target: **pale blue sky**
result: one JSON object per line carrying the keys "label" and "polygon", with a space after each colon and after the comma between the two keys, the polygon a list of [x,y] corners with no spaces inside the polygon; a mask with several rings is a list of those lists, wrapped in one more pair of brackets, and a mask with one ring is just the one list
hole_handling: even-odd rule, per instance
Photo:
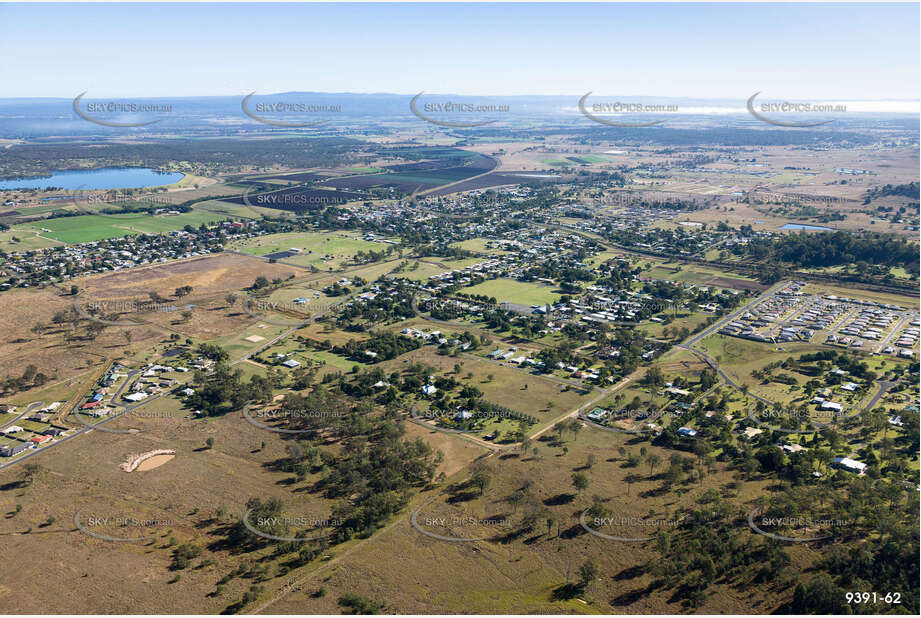
{"label": "pale blue sky", "polygon": [[917,99],[919,95],[919,4],[645,4],[161,4],[0,5],[0,97],[74,96],[88,90],[91,97],[221,95],[299,91],[416,93],[420,91],[486,95],[541,94],[580,95],[586,93],[740,99],[762,90],[767,96],[825,99]]}

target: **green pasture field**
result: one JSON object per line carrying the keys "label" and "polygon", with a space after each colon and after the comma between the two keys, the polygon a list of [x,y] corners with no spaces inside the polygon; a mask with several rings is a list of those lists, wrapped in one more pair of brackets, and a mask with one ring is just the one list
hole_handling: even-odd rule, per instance
{"label": "green pasture field", "polygon": [[487,247],[488,240],[481,238],[475,238],[450,244],[451,247],[479,253],[501,255],[509,252],[495,248]]}
{"label": "green pasture field", "polygon": [[500,303],[506,301],[526,305],[538,304],[543,305],[552,303],[558,300],[561,296],[554,288],[532,283],[521,282],[509,279],[501,278],[484,282],[461,290],[468,294],[477,294],[496,299]]}
{"label": "green pasture field", "polygon": [[[33,230],[9,230],[0,232],[0,249],[7,252],[37,250],[56,246],[60,246],[64,243],[39,235]],[[18,240],[18,243],[12,240],[15,236]]]}
{"label": "green pasture field", "polygon": [[[13,230],[20,231],[24,234],[28,232],[40,232],[45,237],[69,244],[89,242],[141,233],[157,234],[181,229],[187,225],[197,227],[203,223],[211,224],[225,219],[213,214],[193,211],[179,215],[165,216],[156,216],[120,215],[108,216],[88,215],[51,219],[15,226]],[[42,228],[51,231],[41,232]]]}
{"label": "green pasture field", "polygon": [[[262,256],[294,248],[301,249],[301,253],[284,259],[292,263],[307,266],[309,265],[339,267],[360,251],[382,251],[391,246],[383,243],[366,241],[355,237],[355,233],[349,234],[338,232],[291,232],[258,237],[235,242],[230,248],[253,255]],[[328,256],[329,260],[322,260]]]}

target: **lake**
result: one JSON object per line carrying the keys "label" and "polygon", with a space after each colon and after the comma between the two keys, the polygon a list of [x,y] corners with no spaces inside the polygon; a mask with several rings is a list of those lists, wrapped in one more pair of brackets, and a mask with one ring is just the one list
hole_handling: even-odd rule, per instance
{"label": "lake", "polygon": [[54,187],[72,190],[80,189],[91,190],[142,188],[172,184],[183,178],[184,174],[176,172],[159,172],[149,168],[135,168],[105,168],[94,170],[56,171],[47,176],[40,177],[0,180],[0,190],[19,189],[43,189],[47,187]]}
{"label": "lake", "polygon": [[784,225],[779,229],[796,230],[801,230],[824,231],[835,231],[835,229],[821,226],[810,225],[802,224],[788,223]]}

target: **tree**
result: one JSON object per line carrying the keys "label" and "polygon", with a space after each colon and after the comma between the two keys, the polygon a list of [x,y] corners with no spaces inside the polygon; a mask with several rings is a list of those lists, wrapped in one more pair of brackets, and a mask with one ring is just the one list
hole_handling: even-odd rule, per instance
{"label": "tree", "polygon": [[215,440],[213,436],[209,436],[206,441],[207,448],[212,450],[215,444]]}
{"label": "tree", "polygon": [[791,613],[804,614],[841,614],[850,609],[845,604],[844,590],[835,584],[828,574],[821,573],[809,582],[805,583],[801,582],[795,587],[791,609]]}
{"label": "tree", "polygon": [[567,425],[567,429],[573,433],[573,439],[575,439],[582,428],[582,423],[577,419],[574,418],[569,421]]}
{"label": "tree", "polygon": [[580,493],[586,489],[587,489],[589,485],[589,481],[587,476],[581,472],[577,472],[572,475],[572,484]]}
{"label": "tree", "polygon": [[176,297],[181,299],[191,293],[193,289],[192,286],[187,285],[176,288],[174,294]]}
{"label": "tree", "polygon": [[34,480],[35,477],[41,469],[41,468],[38,464],[30,463],[24,465],[23,469],[19,477],[19,482],[20,486],[25,487],[30,486]]}
{"label": "tree", "polygon": [[471,478],[471,484],[478,489],[479,496],[483,496],[488,488],[491,486],[492,479],[489,473],[484,470],[476,471]]}
{"label": "tree", "polygon": [[661,459],[658,455],[654,453],[647,454],[646,460],[650,470],[650,476],[652,476],[654,469],[661,463]]}
{"label": "tree", "polygon": [[227,303],[229,307],[233,307],[236,303],[237,299],[236,295],[231,293],[232,294],[227,294],[227,296],[225,296],[225,300]]}
{"label": "tree", "polygon": [[600,575],[600,570],[596,563],[593,560],[589,559],[579,569],[580,578],[579,585],[584,589],[591,585]]}
{"label": "tree", "polygon": [[643,379],[643,383],[650,386],[659,387],[665,385],[665,378],[660,368],[656,366],[652,366],[646,373]]}
{"label": "tree", "polygon": [[522,433],[525,437],[521,440],[519,445],[519,449],[522,453],[526,453],[531,447],[532,443],[530,439],[526,437],[526,435],[522,429]]}

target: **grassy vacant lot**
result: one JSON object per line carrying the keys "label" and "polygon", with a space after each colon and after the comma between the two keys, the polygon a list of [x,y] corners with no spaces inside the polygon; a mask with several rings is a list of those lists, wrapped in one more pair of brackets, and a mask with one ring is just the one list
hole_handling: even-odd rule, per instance
{"label": "grassy vacant lot", "polygon": [[647,322],[642,324],[639,328],[643,330],[647,335],[655,338],[662,337],[665,329],[667,328],[671,330],[685,327],[693,332],[696,327],[707,322],[710,319],[715,317],[714,313],[694,312],[692,313],[679,313],[677,318],[673,319],[668,325],[661,322]]}
{"label": "grassy vacant lot", "polygon": [[808,294],[819,293],[836,295],[840,297],[871,300],[871,301],[897,305],[906,308],[912,308],[917,311],[919,307],[919,301],[917,296],[910,296],[863,290],[857,288],[843,287],[836,287],[825,284],[820,285],[814,284],[807,284],[803,291]]}
{"label": "grassy vacant lot", "polygon": [[778,383],[761,384],[759,380],[752,377],[751,372],[762,368],[767,364],[808,353],[812,353],[830,348],[818,344],[798,342],[790,342],[777,345],[746,340],[716,334],[706,337],[696,345],[717,361],[722,369],[739,384],[747,384],[751,392],[762,396],[772,401],[785,402],[789,403],[798,394],[790,392],[785,385]]}
{"label": "grassy vacant lot", "polygon": [[450,246],[473,252],[487,254],[504,254],[509,252],[493,247],[489,246],[495,242],[481,238],[471,239],[454,243]]}
{"label": "grassy vacant lot", "polygon": [[[187,225],[197,227],[203,223],[210,224],[225,219],[225,217],[209,213],[195,211],[178,215],[142,217],[136,215],[112,216],[88,215],[44,220],[12,228],[23,235],[39,232],[44,236],[69,244],[95,241],[141,233],[149,233],[156,234],[181,229]],[[47,232],[41,232],[42,229],[51,230]]]}
{"label": "grassy vacant lot", "polygon": [[[231,360],[235,360],[268,343],[273,338],[285,331],[287,327],[255,321],[250,325],[244,328],[238,327],[230,334],[215,339],[210,343],[220,345],[228,352]],[[262,337],[260,341],[251,341],[247,338],[255,338]]]}
{"label": "grassy vacant lot", "polygon": [[284,259],[292,263],[307,266],[313,265],[323,269],[337,269],[350,260],[360,251],[385,251],[390,245],[362,240],[357,233],[329,232],[297,232],[270,235],[236,242],[230,248],[239,251],[261,256],[291,249],[300,249],[302,253]]}
{"label": "grassy vacant lot", "polygon": [[[35,230],[20,229],[14,230],[0,231],[0,249],[7,252],[34,250],[42,249],[50,247],[60,246],[64,243],[39,235]],[[13,238],[19,239],[15,242]]]}
{"label": "grassy vacant lot", "polygon": [[494,298],[500,303],[506,301],[519,304],[528,305],[537,304],[541,305],[553,303],[559,299],[561,294],[551,287],[540,284],[521,282],[511,279],[499,278],[501,279],[490,280],[471,287],[465,288],[461,291],[470,294],[483,295]]}
{"label": "grassy vacant lot", "polygon": [[603,251],[597,255],[590,258],[587,261],[594,267],[606,262],[616,257],[622,256],[624,254],[620,252],[610,251]]}
{"label": "grassy vacant lot", "polygon": [[736,274],[728,275],[724,272],[694,265],[682,264],[654,263],[653,268],[643,273],[644,276],[685,283],[691,283],[699,285],[717,285],[717,283],[708,283],[714,280],[722,281],[721,287],[734,287],[730,284],[738,280],[739,285],[755,281],[751,278]]}

